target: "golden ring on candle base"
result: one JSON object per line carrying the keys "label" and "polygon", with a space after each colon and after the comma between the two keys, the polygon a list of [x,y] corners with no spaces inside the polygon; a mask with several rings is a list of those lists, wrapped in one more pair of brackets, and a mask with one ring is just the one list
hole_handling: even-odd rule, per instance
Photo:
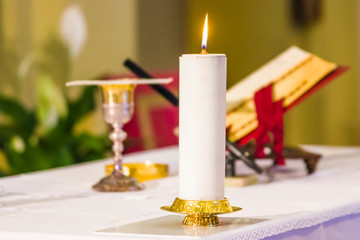
{"label": "golden ring on candle base", "polygon": [[160,209],[167,211],[175,213],[186,214],[186,215],[183,221],[183,225],[188,226],[208,226],[208,227],[220,225],[219,217],[216,215],[230,213],[242,210],[242,208],[238,207],[231,206],[227,199],[210,201],[192,200],[187,200],[176,198],[171,206],[164,206]]}
{"label": "golden ring on candle base", "polygon": [[[141,182],[167,177],[168,175],[168,166],[167,164],[163,164],[155,163],[148,161],[146,161],[142,163],[124,163],[122,172],[123,170],[124,175],[132,177],[136,179],[140,182]],[[114,164],[109,164],[105,166],[105,172],[106,176],[110,175],[114,169]]]}

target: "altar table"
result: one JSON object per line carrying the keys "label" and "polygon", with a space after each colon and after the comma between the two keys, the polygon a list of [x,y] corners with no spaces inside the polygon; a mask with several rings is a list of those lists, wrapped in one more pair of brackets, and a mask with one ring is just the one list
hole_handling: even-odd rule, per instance
{"label": "altar table", "polygon": [[[267,182],[266,176],[260,176],[260,184],[239,188],[231,187],[225,189],[225,195],[232,206],[243,207],[242,211],[219,216],[223,226],[210,228],[185,228],[181,226],[182,216],[160,211],[161,206],[170,205],[178,195],[178,147],[170,147],[138,153],[128,154],[125,158],[125,162],[139,162],[150,161],[169,164],[170,177],[146,182],[146,190],[137,192],[119,193],[101,193],[91,190],[91,186],[103,176],[105,164],[112,163],[109,159],[50,170],[8,177],[0,179],[0,239],[34,239],[38,240],[79,239],[232,239],[265,239],[269,240],[282,239],[360,239],[360,148],[350,147],[305,146],[305,150],[322,153],[324,157],[319,162],[317,172],[308,176],[302,161],[287,161],[287,166],[276,170],[274,182]],[[241,165],[239,169],[247,170]],[[260,165],[266,163],[258,161]]]}

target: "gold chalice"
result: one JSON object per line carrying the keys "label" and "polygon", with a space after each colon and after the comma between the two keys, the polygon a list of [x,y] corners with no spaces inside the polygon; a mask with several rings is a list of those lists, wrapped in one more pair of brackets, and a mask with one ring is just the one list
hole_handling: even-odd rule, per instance
{"label": "gold chalice", "polygon": [[135,191],[144,189],[144,185],[138,182],[135,178],[125,175],[122,168],[124,147],[123,143],[127,136],[126,132],[122,129],[124,124],[128,123],[132,118],[134,111],[134,96],[135,84],[127,84],[125,85],[104,85],[100,86],[101,94],[103,115],[106,122],[112,126],[113,130],[110,134],[110,138],[113,143],[112,149],[114,153],[114,170],[110,175],[103,178],[91,188],[97,191],[107,192],[109,191],[114,192]]}
{"label": "gold chalice", "polygon": [[106,122],[112,126],[113,130],[109,136],[113,143],[112,149],[114,154],[114,169],[110,175],[104,177],[92,187],[94,190],[104,192],[114,192],[135,191],[144,189],[144,185],[140,183],[134,178],[124,174],[122,166],[123,164],[123,155],[124,147],[123,143],[127,136],[126,132],[122,129],[124,125],[130,121],[134,112],[134,91],[137,84],[162,84],[171,82],[172,78],[166,79],[151,79],[147,80],[141,79],[135,79],[103,80],[80,80],[67,83],[66,86],[85,85],[98,85],[100,89],[103,115]]}

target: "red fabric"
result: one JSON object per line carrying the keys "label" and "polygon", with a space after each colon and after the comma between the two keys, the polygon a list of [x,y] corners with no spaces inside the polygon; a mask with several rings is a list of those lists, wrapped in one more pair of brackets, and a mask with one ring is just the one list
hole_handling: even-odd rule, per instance
{"label": "red fabric", "polygon": [[[348,70],[349,67],[345,66],[338,66],[337,68],[326,76],[307,92],[289,106],[282,110],[284,114],[314,93],[320,89],[332,80]],[[264,142],[269,142],[265,140],[269,140],[267,134],[264,135],[263,130],[260,130],[265,126],[258,128],[251,132],[247,135],[239,140],[237,144],[242,145],[248,143],[252,138],[259,139],[260,145],[257,150],[257,156],[263,156],[264,154],[262,146]],[[281,141],[276,144],[274,142],[274,151],[279,152],[283,147],[283,141]],[[279,138],[281,131],[276,130],[274,135],[274,141]],[[259,105],[255,107],[257,107],[257,111],[264,108]],[[258,92],[264,91],[270,91],[263,89]],[[281,157],[277,162],[282,162]],[[281,118],[282,124],[283,126],[283,118]],[[263,111],[260,111],[263,116]],[[267,96],[270,92],[265,93],[267,94]],[[265,97],[260,97],[261,99]],[[276,134],[277,138],[275,138]],[[277,103],[272,103],[275,104]]]}
{"label": "red fabric", "polygon": [[282,157],[284,132],[283,127],[283,113],[282,100],[276,101],[278,102],[273,102],[272,95],[272,84],[255,93],[255,102],[258,122],[258,126],[255,131],[254,135],[256,143],[255,156],[261,158],[265,157],[264,148],[264,144],[269,143],[270,139],[268,133],[272,133],[273,137],[273,150],[276,155],[275,161],[276,165],[285,165],[285,161],[283,155]]}
{"label": "red fabric", "polygon": [[154,138],[156,138],[156,147],[163,147],[171,145],[178,145],[178,137],[174,133],[174,129],[178,126],[178,122],[179,116],[177,107],[172,107],[165,106],[152,109],[150,113],[150,119],[152,123],[154,135]]}

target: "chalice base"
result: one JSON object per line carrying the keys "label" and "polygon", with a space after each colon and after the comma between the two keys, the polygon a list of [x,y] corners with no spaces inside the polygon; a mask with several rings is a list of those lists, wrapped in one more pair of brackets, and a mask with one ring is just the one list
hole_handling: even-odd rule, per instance
{"label": "chalice base", "polygon": [[135,178],[128,176],[125,175],[121,172],[117,172],[113,171],[112,174],[101,179],[99,182],[92,186],[93,189],[100,192],[118,192],[137,191],[142,190],[146,187],[144,185],[138,182]]}

